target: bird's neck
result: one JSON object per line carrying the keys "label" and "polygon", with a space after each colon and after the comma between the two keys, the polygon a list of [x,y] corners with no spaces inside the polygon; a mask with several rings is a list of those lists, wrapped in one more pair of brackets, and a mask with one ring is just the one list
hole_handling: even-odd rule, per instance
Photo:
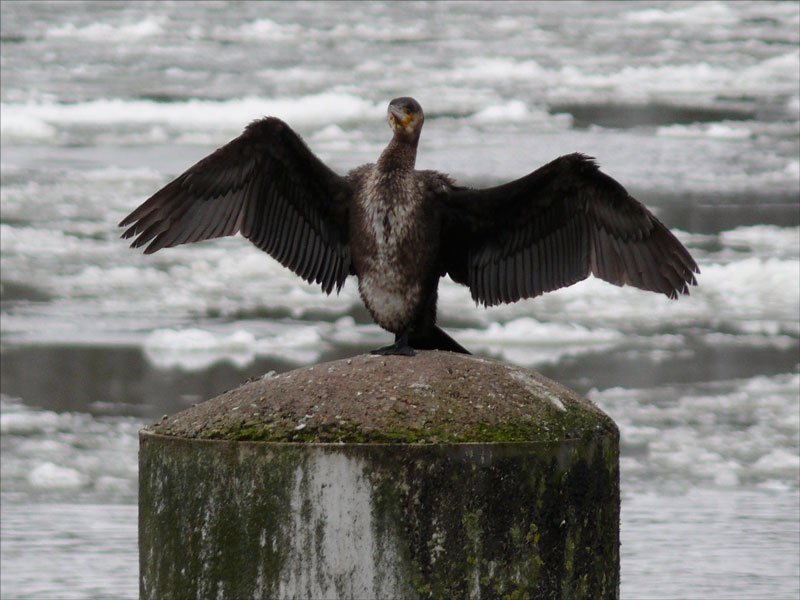
{"label": "bird's neck", "polygon": [[381,154],[377,162],[377,168],[380,172],[387,173],[397,173],[410,172],[414,170],[417,151],[417,144],[418,138],[414,140],[407,140],[401,139],[395,136],[390,142]]}

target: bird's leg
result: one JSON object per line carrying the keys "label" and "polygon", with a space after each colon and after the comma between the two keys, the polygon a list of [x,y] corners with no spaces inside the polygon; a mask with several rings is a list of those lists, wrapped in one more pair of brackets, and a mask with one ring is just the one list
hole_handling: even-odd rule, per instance
{"label": "bird's leg", "polygon": [[371,354],[380,355],[395,355],[414,356],[416,353],[414,349],[409,345],[408,338],[409,332],[407,328],[401,333],[395,335],[395,343],[390,345],[379,348],[371,351]]}

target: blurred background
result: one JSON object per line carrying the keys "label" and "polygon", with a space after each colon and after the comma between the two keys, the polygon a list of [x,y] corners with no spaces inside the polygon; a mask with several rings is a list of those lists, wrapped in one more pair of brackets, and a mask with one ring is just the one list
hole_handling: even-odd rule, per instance
{"label": "blurred background", "polygon": [[180,247],[146,257],[119,239],[118,221],[157,189],[264,114],[278,116],[294,127],[321,158],[340,173],[375,159],[390,137],[384,111],[390,98],[411,94],[427,112],[417,167],[445,171],[464,184],[487,187],[521,176],[563,153],[588,153],[676,232],[701,265],[700,285],[678,301],[592,279],[534,300],[488,310],[474,306],[467,289],[445,280],[440,289],[440,323],[460,342],[477,353],[540,371],[588,396],[616,420],[622,431],[622,595],[626,598],[797,598],[800,593],[800,457],[800,205],[800,5],[795,2],[438,2],[434,3],[4,2],[0,5],[1,378],[0,586],[4,598],[136,598],[138,594],[137,511],[137,430],[143,425],[235,386],[249,377],[361,353],[392,340],[369,320],[351,280],[339,296],[326,297],[239,237]]}

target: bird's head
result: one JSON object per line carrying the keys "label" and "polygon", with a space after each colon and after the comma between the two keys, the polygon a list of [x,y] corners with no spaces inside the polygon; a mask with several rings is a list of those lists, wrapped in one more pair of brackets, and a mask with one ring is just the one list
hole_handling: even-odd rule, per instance
{"label": "bird's head", "polygon": [[410,97],[400,97],[392,100],[389,104],[387,112],[387,119],[395,134],[397,136],[403,139],[414,141],[418,139],[424,119],[424,114],[420,105],[417,101]]}

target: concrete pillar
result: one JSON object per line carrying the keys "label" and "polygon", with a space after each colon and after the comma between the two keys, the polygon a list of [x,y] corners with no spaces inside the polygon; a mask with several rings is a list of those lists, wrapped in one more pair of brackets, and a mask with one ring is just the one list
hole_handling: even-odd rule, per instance
{"label": "concrete pillar", "polygon": [[140,431],[140,597],[148,599],[335,598],[381,599],[398,598],[616,598],[619,594],[619,510],[618,431],[614,423],[590,402],[538,374],[486,360],[443,352],[422,352],[416,357],[361,356],[256,380]]}

